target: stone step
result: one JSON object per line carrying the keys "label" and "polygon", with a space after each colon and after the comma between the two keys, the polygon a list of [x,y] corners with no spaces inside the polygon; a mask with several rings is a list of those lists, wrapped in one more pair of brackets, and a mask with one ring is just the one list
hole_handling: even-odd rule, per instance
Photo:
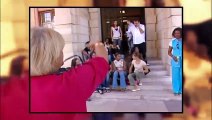
{"label": "stone step", "polygon": [[147,76],[153,78],[157,78],[161,77],[160,78],[164,77],[168,77],[168,75],[161,76],[162,75],[154,75],[150,74],[150,75]]}
{"label": "stone step", "polygon": [[147,67],[150,68],[151,71],[160,70],[165,70],[165,67],[162,65],[155,65],[149,64],[151,65]]}
{"label": "stone step", "polygon": [[149,66],[154,65],[163,65],[162,61],[161,63],[159,62],[146,62],[149,64],[151,65]]}
{"label": "stone step", "polygon": [[148,77],[149,74],[146,74],[148,75],[144,75],[146,76],[141,79],[149,79],[156,80],[161,79],[165,79],[165,80],[170,78],[172,77],[168,75],[164,75],[160,77],[155,77],[157,76],[153,77],[155,76],[151,77]]}
{"label": "stone step", "polygon": [[159,76],[165,76],[163,77],[168,76],[168,72],[166,70],[162,70],[160,71],[151,71],[148,75],[147,73],[146,77]]}
{"label": "stone step", "polygon": [[[167,91],[167,90],[171,91],[172,90],[172,86],[168,85],[158,84],[148,84],[144,82],[143,81],[141,86],[138,87],[143,91],[144,90],[148,91],[152,90],[150,91]],[[128,89],[132,89],[135,87],[133,86],[127,86]]]}
{"label": "stone step", "polygon": [[160,60],[160,58],[154,58],[148,57],[147,59],[148,61],[155,60]]}
{"label": "stone step", "polygon": [[[154,78],[158,78],[156,79],[143,79],[142,77],[141,81],[146,83],[149,84],[157,84],[161,83],[162,85],[162,83],[167,84],[171,82],[173,80],[170,78],[165,78],[161,77],[161,79],[158,79],[159,78],[157,77]],[[153,78],[153,77],[152,76],[152,78]]]}
{"label": "stone step", "polygon": [[98,93],[93,93],[91,99],[99,101],[99,99],[108,99],[125,100],[156,100],[172,100],[176,99],[181,100],[182,96],[176,96],[172,93],[172,89],[170,87],[167,91],[167,89],[157,89],[159,88],[153,89],[153,86],[152,89],[143,88],[146,86],[140,86],[141,90],[136,92],[132,92],[131,90],[135,87],[131,86],[128,86],[127,89],[128,90],[124,92],[116,91],[111,91],[111,93],[107,93],[102,95]]}
{"label": "stone step", "polygon": [[161,77],[156,76],[154,77],[158,77],[154,79],[150,78],[149,79],[145,78],[142,78],[141,81],[143,85],[142,84],[142,88],[144,86],[153,86],[157,87],[158,86],[162,86],[166,88],[167,90],[168,87],[166,86],[171,86],[172,85],[172,81],[171,77],[163,77],[159,76]]}
{"label": "stone step", "polygon": [[178,101],[182,100],[181,96],[176,96],[178,97],[174,96],[170,97],[172,96],[168,97],[164,97],[156,96],[144,96],[143,98],[146,100],[150,100],[148,101],[154,100],[159,101],[157,100],[165,101],[176,100],[180,100]]}
{"label": "stone step", "polygon": [[163,64],[161,60],[148,60],[147,62],[151,65]]}

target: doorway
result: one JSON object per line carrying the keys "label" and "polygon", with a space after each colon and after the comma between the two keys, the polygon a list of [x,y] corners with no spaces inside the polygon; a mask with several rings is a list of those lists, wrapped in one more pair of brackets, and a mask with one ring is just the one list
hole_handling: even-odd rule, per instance
{"label": "doorway", "polygon": [[111,26],[112,26],[114,21],[117,21],[119,26],[120,26],[123,34],[122,38],[123,38],[122,42],[122,46],[123,46],[122,52],[124,52],[124,53],[128,51],[128,46],[126,32],[128,29],[127,20],[132,20],[136,18],[138,18],[140,20],[141,24],[144,24],[145,26],[145,13],[144,8],[100,8],[101,14],[101,20],[102,30],[102,34],[103,42],[106,38],[110,38],[111,40]]}

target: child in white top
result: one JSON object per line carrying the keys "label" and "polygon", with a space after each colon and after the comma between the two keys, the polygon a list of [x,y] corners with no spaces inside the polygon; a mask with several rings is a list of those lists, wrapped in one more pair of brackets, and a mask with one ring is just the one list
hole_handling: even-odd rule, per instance
{"label": "child in white top", "polygon": [[113,89],[117,89],[118,85],[117,83],[118,77],[119,74],[120,78],[120,87],[122,91],[123,89],[123,92],[126,88],[125,73],[126,75],[126,64],[124,60],[122,58],[121,60],[121,55],[118,53],[115,54],[115,59],[112,63],[112,66],[113,70],[111,71],[115,72],[113,74],[113,80],[112,87]]}

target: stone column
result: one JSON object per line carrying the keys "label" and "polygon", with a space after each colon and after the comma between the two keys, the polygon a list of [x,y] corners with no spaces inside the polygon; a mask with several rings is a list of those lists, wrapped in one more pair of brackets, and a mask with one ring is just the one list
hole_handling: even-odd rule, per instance
{"label": "stone column", "polygon": [[[85,47],[84,44],[85,42],[89,41],[89,28],[88,23],[89,19],[88,8],[55,8],[54,27],[55,30],[61,33],[63,37],[65,40],[65,46],[63,51],[64,53],[64,59],[65,59],[73,55],[80,55],[81,57],[81,52],[84,47]],[[63,67],[67,67],[71,65],[71,61],[65,62]]]}
{"label": "stone column", "polygon": [[157,56],[156,41],[156,19],[155,8],[145,8],[145,14],[146,30],[146,42],[147,52],[146,54],[148,58],[156,58]]}
{"label": "stone column", "polygon": [[[74,19],[75,17],[71,15],[71,9],[67,8],[55,8],[54,25],[54,29],[60,33],[63,37],[65,41],[65,45],[63,51],[64,55],[64,59],[66,59],[68,57],[73,55],[72,40],[73,42],[74,36],[73,34],[72,36],[72,28],[71,30],[72,24],[76,24],[75,23]],[[66,63],[64,63],[64,68],[65,66],[67,67],[69,66],[70,68],[70,62],[69,65]]]}
{"label": "stone column", "polygon": [[157,26],[156,24],[157,29],[158,43],[157,41],[158,57],[161,58],[163,63],[167,70],[169,74],[171,74],[170,69],[171,71],[170,62],[170,57],[168,56],[168,52],[169,42],[171,41],[172,37],[172,31],[177,27],[182,27],[182,9],[180,8],[156,8],[157,22]]}
{"label": "stone column", "polygon": [[99,40],[101,41],[102,40],[101,21],[100,8],[89,8],[89,12],[90,18],[89,22],[90,32],[90,40],[96,40],[94,41]]}
{"label": "stone column", "polygon": [[36,27],[40,26],[39,25],[39,22],[38,19],[39,21],[38,16],[38,9],[36,8],[30,8],[30,26],[31,28]]}
{"label": "stone column", "polygon": [[73,45],[73,53],[79,55],[81,55],[82,48],[83,50],[85,46],[85,42],[89,41],[90,40],[89,37],[89,12],[88,8],[74,8],[76,9],[75,11],[71,11],[71,15],[72,13],[75,17],[76,23],[72,26],[73,34],[73,35],[77,36],[73,39],[72,43]]}

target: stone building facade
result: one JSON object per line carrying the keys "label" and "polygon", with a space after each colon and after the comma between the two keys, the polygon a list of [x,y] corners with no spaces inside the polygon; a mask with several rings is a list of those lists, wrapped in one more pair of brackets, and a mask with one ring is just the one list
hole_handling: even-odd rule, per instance
{"label": "stone building facade", "polygon": [[[15,2],[12,0],[5,0],[1,1],[1,29],[2,29],[1,33],[1,37],[2,43],[4,43],[7,45],[1,44],[1,55],[3,55],[9,52],[20,48],[24,48],[28,49],[28,41],[29,35],[28,37],[29,15],[29,6],[85,6],[89,7],[88,6],[92,7],[93,5],[92,0],[38,0],[16,0]],[[195,2],[192,1],[194,0],[179,0],[181,5],[182,6],[183,6],[184,13],[184,17],[183,22],[186,24],[193,24],[200,23],[206,20],[211,19],[211,0],[195,0]],[[11,60],[18,55],[21,53],[17,53],[3,58],[1,60],[1,66],[2,70],[1,71],[1,75],[8,75],[9,71],[10,65]],[[165,6],[180,6],[172,2],[175,0],[165,0]],[[133,6],[137,7],[144,6],[143,4],[135,4],[127,3],[126,7],[127,6]],[[153,16],[153,21],[156,20]],[[151,19],[145,18],[149,20]],[[191,14],[194,13],[195,11],[195,14]],[[127,0],[130,1],[132,0]],[[156,13],[156,8],[155,11]],[[148,16],[147,14],[146,17]]]}
{"label": "stone building facade", "polygon": [[[54,8],[55,14],[54,21],[53,25],[55,30],[62,34],[65,40],[64,59],[75,54],[81,55],[81,51],[84,47],[86,42],[90,40],[102,40],[101,29],[101,19],[100,8]],[[178,27],[182,27],[182,8],[145,8],[146,35],[147,49],[147,58],[158,58],[162,60],[164,65],[169,72],[170,70],[170,59],[167,54],[168,49],[168,45],[172,37],[171,35],[174,28]],[[32,8],[30,14],[31,12],[31,27],[38,26],[38,12],[46,10],[53,9],[53,8]],[[67,63],[63,66],[67,66],[71,63]]]}
{"label": "stone building facade", "polygon": [[170,64],[170,58],[167,54],[168,52],[169,42],[171,41],[172,37],[172,32],[174,28],[178,27],[182,27],[182,9],[178,8],[145,8],[146,27],[147,31],[146,29],[147,51],[147,57],[152,58],[157,58],[161,59],[165,67],[169,74],[171,74],[170,69],[171,69]]}
{"label": "stone building facade", "polygon": [[157,53],[157,57],[161,59],[162,60],[164,65],[168,71],[169,75],[171,73],[170,70],[171,69],[170,64],[170,57],[166,54],[168,54],[168,50],[169,42],[171,41],[172,37],[172,31],[177,27],[182,27],[182,9],[175,8],[161,9],[163,8],[158,8],[155,10],[156,18],[157,16],[156,30],[157,36],[156,43]]}

